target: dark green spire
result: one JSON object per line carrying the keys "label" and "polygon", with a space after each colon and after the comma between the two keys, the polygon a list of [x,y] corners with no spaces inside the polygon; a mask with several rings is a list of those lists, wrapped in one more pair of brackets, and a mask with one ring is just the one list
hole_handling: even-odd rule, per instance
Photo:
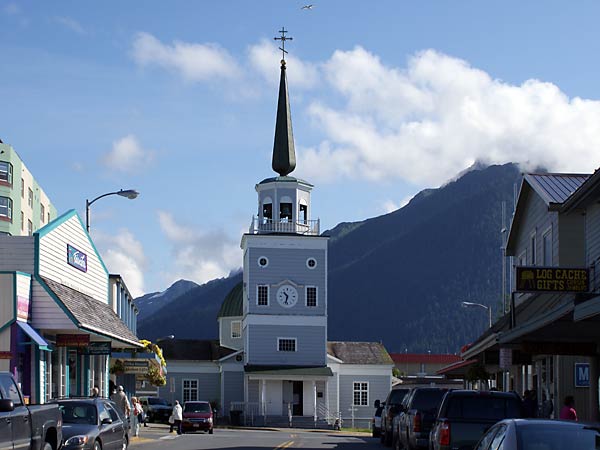
{"label": "dark green spire", "polygon": [[292,172],[296,166],[296,161],[292,127],[291,116],[287,86],[286,67],[285,60],[281,60],[281,72],[276,124],[272,163],[272,169],[281,176],[285,176]]}

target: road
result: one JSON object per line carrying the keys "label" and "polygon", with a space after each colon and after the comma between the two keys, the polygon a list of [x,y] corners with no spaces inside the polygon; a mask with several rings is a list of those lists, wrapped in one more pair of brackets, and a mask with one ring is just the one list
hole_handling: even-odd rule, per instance
{"label": "road", "polygon": [[304,450],[319,449],[354,450],[382,450],[378,440],[365,435],[361,436],[334,432],[316,432],[301,430],[282,430],[278,431],[254,429],[250,430],[232,429],[215,429],[214,434],[210,435],[202,433],[178,435],[168,433],[168,429],[164,428],[151,427],[146,429],[142,428],[139,439],[132,439],[130,450],[198,450],[209,449],[282,450],[299,448]]}

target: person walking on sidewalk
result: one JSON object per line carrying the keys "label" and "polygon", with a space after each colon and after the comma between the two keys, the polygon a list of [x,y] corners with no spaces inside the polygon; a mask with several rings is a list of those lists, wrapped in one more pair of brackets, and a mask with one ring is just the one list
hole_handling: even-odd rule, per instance
{"label": "person walking on sidewalk", "polygon": [[171,426],[170,432],[172,432],[175,427],[177,428],[177,434],[182,434],[182,408],[178,400],[175,400],[175,404],[172,411],[173,422]]}

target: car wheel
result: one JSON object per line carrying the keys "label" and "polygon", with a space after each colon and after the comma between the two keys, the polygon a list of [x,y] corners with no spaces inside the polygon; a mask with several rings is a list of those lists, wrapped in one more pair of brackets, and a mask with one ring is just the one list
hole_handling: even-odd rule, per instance
{"label": "car wheel", "polygon": [[95,441],[94,443],[93,450],[102,450],[102,447],[99,441]]}
{"label": "car wheel", "polygon": [[208,433],[211,434],[213,434],[213,429],[211,429],[213,428],[209,429]]}

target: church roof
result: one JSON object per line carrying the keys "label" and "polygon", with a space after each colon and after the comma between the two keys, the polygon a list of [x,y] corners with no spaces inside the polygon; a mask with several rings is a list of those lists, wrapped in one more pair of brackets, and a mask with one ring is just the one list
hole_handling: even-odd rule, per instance
{"label": "church roof", "polygon": [[295,150],[293,137],[290,106],[287,87],[286,66],[285,60],[281,60],[281,70],[278,102],[274,143],[272,162],[272,169],[283,177],[292,172],[296,166]]}
{"label": "church roof", "polygon": [[243,282],[239,282],[239,283],[235,285],[225,298],[218,313],[217,318],[228,317],[237,317],[243,315]]}
{"label": "church roof", "polygon": [[375,342],[345,342],[335,341],[327,343],[327,353],[332,356],[340,360],[345,364],[354,364],[393,365],[394,363],[383,344]]}
{"label": "church roof", "polygon": [[177,339],[164,341],[160,344],[164,356],[167,361],[172,360],[201,361],[216,361],[237,351],[219,345],[218,340]]}
{"label": "church roof", "polygon": [[306,185],[310,187],[315,187],[312,184],[304,180],[289,176],[280,176],[276,177],[273,177],[267,178],[263,180],[259,183],[257,184],[265,184],[275,182],[290,182],[302,184]]}

